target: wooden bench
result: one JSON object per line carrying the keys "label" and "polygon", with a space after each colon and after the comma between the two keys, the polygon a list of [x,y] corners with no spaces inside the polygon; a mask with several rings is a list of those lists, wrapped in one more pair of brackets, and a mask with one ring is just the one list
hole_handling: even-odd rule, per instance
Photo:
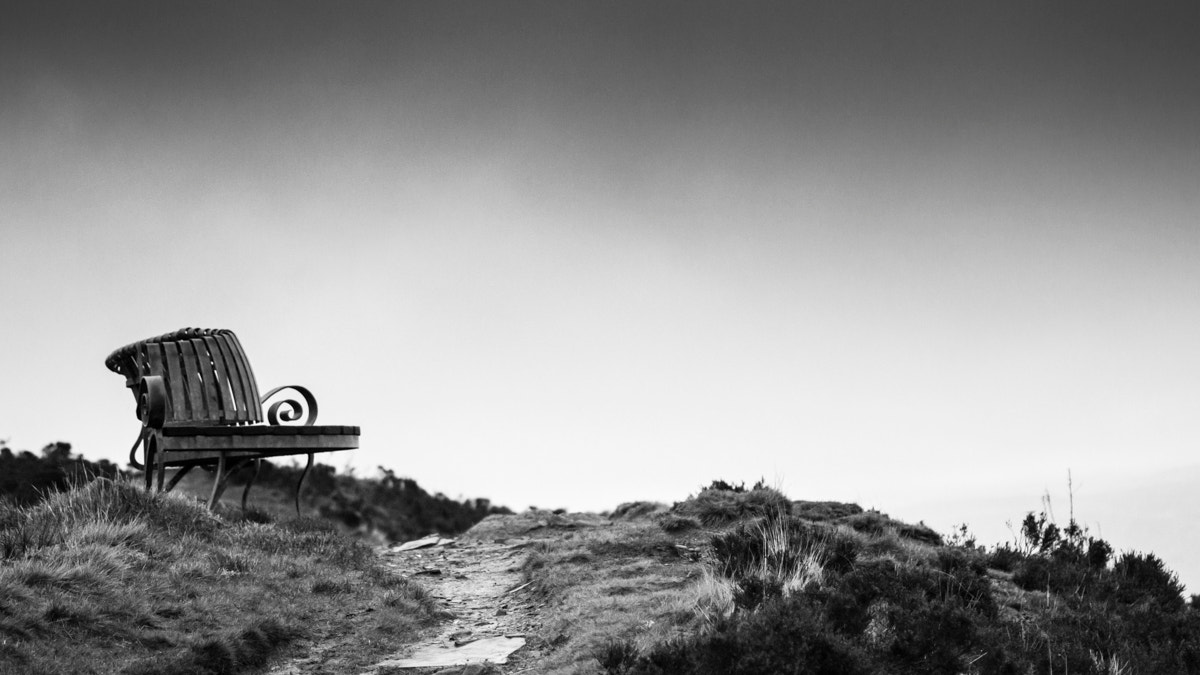
{"label": "wooden bench", "polygon": [[[316,426],[317,402],[308,389],[294,384],[273,389],[260,398],[256,380],[238,338],[231,330],[186,328],[121,347],[106,358],[106,367],[123,376],[137,403],[136,413],[143,426],[130,452],[130,464],[145,471],[145,489],[151,490],[157,474],[158,491],[169,491],[195,466],[216,470],[208,505],[211,510],[222,495],[230,475],[252,462],[255,469],[242,494],[242,510],[263,458],[307,454],[307,463],[296,486],[295,505],[299,515],[299,495],[305,476],[312,467],[315,453],[358,448],[360,431],[358,426]],[[180,469],[164,487],[165,470],[169,467]],[[138,445],[144,449],[144,464],[136,461]],[[274,400],[267,408],[266,425],[263,421],[263,406]]]}

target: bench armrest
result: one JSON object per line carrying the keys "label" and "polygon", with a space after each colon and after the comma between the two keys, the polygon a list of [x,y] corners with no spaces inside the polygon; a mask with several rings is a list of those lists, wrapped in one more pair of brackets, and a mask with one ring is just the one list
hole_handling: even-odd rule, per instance
{"label": "bench armrest", "polygon": [[161,376],[145,376],[140,381],[138,397],[137,413],[142,422],[143,427],[160,428],[164,425],[167,406],[167,392],[165,382]]}
{"label": "bench armrest", "polygon": [[279,425],[283,422],[294,422],[304,417],[302,426],[312,426],[316,421],[318,410],[316,399],[307,388],[297,385],[285,385],[271,390],[261,397],[260,403],[265,406],[267,401],[280,392],[288,389],[293,390],[302,397],[304,402],[303,406],[293,397],[285,397],[270,405],[267,409],[267,422],[271,425]]}

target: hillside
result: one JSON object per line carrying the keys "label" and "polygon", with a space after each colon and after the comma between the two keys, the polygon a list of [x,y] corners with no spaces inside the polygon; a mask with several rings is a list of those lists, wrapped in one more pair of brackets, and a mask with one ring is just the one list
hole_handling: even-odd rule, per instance
{"label": "hillside", "polygon": [[[422,547],[369,547],[322,520],[223,509],[211,514],[185,493],[153,496],[122,480],[99,479],[31,505],[0,507],[0,673],[374,673],[402,673],[709,674],[836,673],[1117,674],[1200,673],[1200,615],[1195,597],[1186,602],[1176,576],[1154,554],[1119,551],[1070,522],[1060,527],[1043,514],[1027,514],[1016,542],[990,550],[977,546],[965,529],[948,536],[852,504],[796,501],[762,484],[749,488],[717,481],[674,505],[638,502],[599,515],[540,511],[490,515],[456,538],[433,538]],[[499,641],[509,646],[491,665],[460,666]]]}
{"label": "hillside", "polygon": [[[750,490],[718,482],[672,507],[647,503],[623,505],[602,524],[568,516],[535,529],[524,571],[542,604],[542,625],[531,645],[531,672],[635,674],[672,673],[751,674],[784,673],[1044,673],[1147,674],[1200,672],[1200,613],[1195,595],[1186,603],[1177,579],[1154,554],[1121,552],[1071,523],[1060,528],[1043,514],[1027,514],[1017,542],[988,550],[978,547],[964,528],[947,540],[922,524],[910,525],[852,504],[792,501],[762,484]],[[488,518],[467,535],[478,537],[510,517]]]}
{"label": "hillside", "polygon": [[[327,521],[301,518],[273,525],[217,516],[184,494],[149,494],[128,481],[100,478],[82,487],[56,493],[30,507],[0,503],[0,672],[39,675],[100,673],[205,675],[257,671],[287,647],[351,631],[364,638],[355,658],[363,663],[412,639],[420,627],[436,620],[439,610],[416,583],[388,573],[372,549],[337,532]],[[356,662],[340,665],[348,673]]]}

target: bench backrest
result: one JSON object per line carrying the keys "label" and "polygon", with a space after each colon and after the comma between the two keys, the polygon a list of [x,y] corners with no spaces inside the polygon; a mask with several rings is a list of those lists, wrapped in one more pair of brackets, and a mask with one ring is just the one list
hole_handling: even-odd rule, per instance
{"label": "bench backrest", "polygon": [[166,423],[234,425],[261,422],[263,416],[256,382],[249,363],[235,334],[231,330],[185,328],[178,331],[133,343],[114,351],[106,360],[106,366],[111,370],[126,377],[126,383],[137,399],[142,378],[146,376],[161,376],[165,382],[168,401]]}

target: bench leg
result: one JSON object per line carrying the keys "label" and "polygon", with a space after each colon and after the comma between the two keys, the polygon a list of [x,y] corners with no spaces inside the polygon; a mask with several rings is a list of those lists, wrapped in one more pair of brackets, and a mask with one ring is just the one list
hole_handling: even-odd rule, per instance
{"label": "bench leg", "polygon": [[295,505],[297,516],[300,517],[300,493],[303,482],[306,475],[313,465],[314,459],[314,453],[307,453],[307,463],[298,481],[295,494]]}
{"label": "bench leg", "polygon": [[[209,501],[209,510],[213,509],[215,505],[221,498],[227,486],[229,478],[255,459],[244,459],[234,463],[226,471],[225,462],[225,457],[223,453],[219,456],[214,482],[213,491]],[[248,485],[243,494],[243,511],[245,511],[245,502],[249,487]]]}
{"label": "bench leg", "polygon": [[223,486],[223,482],[222,478],[225,471],[226,458],[224,451],[219,454],[217,467],[215,472],[214,481],[208,505],[209,510],[213,509],[218,499],[220,498]]}
{"label": "bench leg", "polygon": [[157,471],[158,491],[160,492],[164,492],[165,473],[165,457],[159,458]]}
{"label": "bench leg", "polygon": [[177,472],[167,484],[165,488],[164,492],[170,492],[195,465],[186,465],[177,471]]}
{"label": "bench leg", "polygon": [[144,474],[145,490],[148,492],[152,490],[155,470],[154,463],[157,458],[157,442],[153,434],[146,434],[142,440],[144,451]]}
{"label": "bench leg", "polygon": [[250,478],[247,482],[244,489],[241,502],[242,510],[245,514],[247,506],[247,499],[250,489],[260,470],[261,464],[261,459],[254,459],[254,470]]}

